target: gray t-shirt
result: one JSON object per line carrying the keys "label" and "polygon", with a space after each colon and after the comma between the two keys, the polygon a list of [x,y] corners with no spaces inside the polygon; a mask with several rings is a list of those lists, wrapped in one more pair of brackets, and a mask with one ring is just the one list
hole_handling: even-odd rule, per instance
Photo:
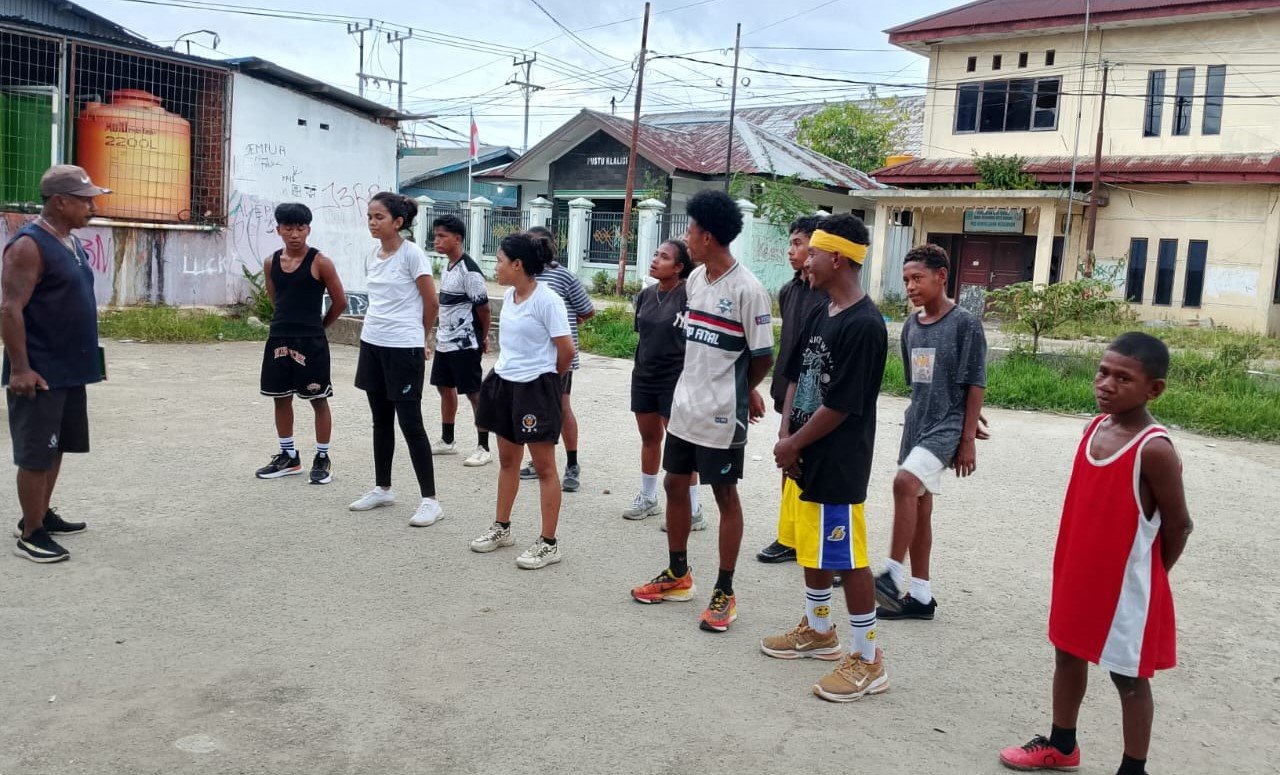
{"label": "gray t-shirt", "polygon": [[905,372],[911,388],[911,403],[906,412],[899,458],[900,464],[914,447],[922,446],[948,465],[954,459],[962,435],[968,386],[985,387],[986,342],[981,322],[965,309],[956,306],[937,321],[927,324],[919,322],[919,312],[909,317],[902,329],[901,350]]}

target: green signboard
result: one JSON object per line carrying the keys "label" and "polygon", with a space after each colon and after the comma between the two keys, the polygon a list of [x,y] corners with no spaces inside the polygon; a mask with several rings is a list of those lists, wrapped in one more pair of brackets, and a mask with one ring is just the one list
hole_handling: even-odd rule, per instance
{"label": "green signboard", "polygon": [[1024,230],[1025,211],[1021,209],[984,209],[965,209],[963,220],[963,232],[971,233],[1022,234]]}

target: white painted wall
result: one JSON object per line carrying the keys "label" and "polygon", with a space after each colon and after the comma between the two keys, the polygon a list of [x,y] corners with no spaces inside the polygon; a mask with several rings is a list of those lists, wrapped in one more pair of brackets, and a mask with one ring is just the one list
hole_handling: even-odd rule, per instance
{"label": "white painted wall", "polygon": [[396,132],[365,117],[237,72],[234,76],[230,147],[229,250],[236,262],[257,270],[264,258],[282,245],[274,230],[273,211],[278,202],[297,201],[308,205],[315,214],[310,242],[334,260],[347,291],[365,290],[365,259],[375,246],[366,228],[366,210],[370,198],[379,191],[396,189]]}

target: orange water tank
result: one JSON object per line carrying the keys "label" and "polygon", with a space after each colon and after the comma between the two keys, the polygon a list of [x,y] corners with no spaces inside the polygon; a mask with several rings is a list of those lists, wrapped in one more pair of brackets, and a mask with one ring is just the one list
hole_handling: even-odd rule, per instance
{"label": "orange water tank", "polygon": [[914,156],[910,154],[899,154],[895,155],[891,155],[886,158],[885,167],[891,167],[914,160]]}
{"label": "orange water tank", "polygon": [[152,220],[191,220],[191,142],[189,121],[164,109],[159,98],[143,90],[125,89],[112,92],[112,103],[90,102],[81,110],[76,126],[76,163],[83,167],[96,184],[111,189],[114,193],[96,199],[99,215],[118,218]]}

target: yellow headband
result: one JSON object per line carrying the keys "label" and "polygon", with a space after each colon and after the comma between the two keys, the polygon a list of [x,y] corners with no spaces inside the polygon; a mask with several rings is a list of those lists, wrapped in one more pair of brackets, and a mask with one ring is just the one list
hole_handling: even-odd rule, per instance
{"label": "yellow headband", "polygon": [[809,243],[812,248],[838,254],[859,265],[863,264],[869,247],[819,229],[813,232]]}

